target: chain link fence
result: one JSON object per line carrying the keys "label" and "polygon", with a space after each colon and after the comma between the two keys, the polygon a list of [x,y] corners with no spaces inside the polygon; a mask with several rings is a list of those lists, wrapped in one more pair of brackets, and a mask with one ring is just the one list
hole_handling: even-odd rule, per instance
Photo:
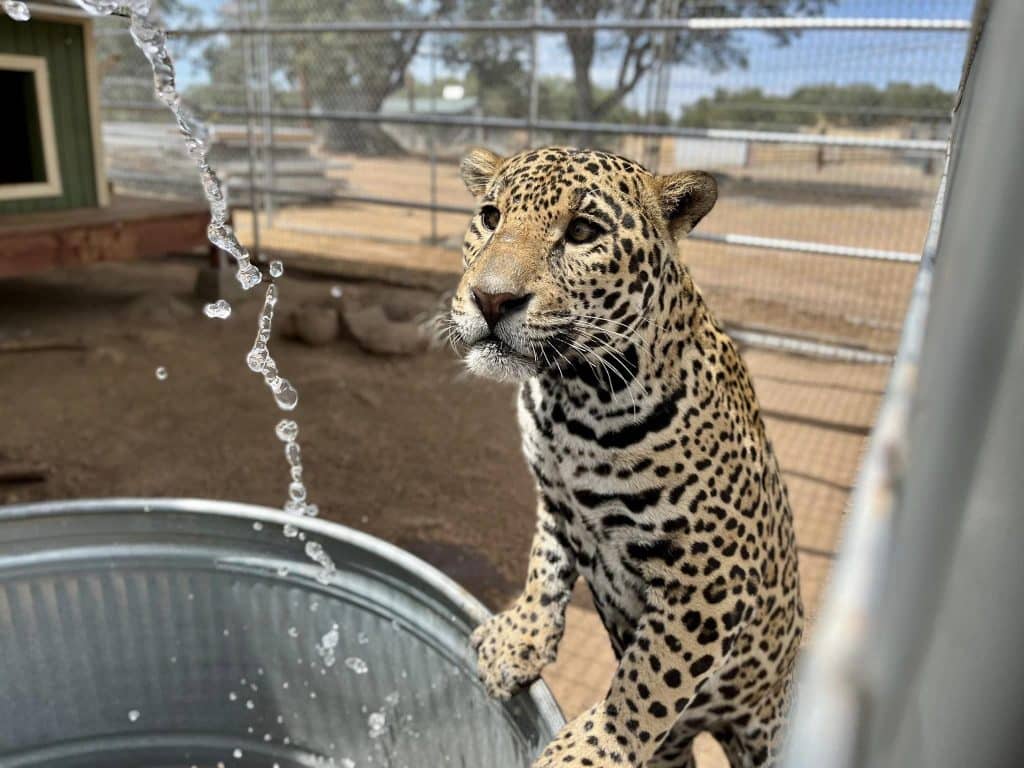
{"label": "chain link fence", "polygon": [[[214,164],[228,176],[237,229],[259,253],[300,257],[304,266],[342,272],[353,263],[453,280],[460,268],[460,245],[472,202],[457,176],[458,159],[476,143],[507,154],[544,143],[595,146],[640,160],[656,173],[695,167],[714,172],[720,181],[720,202],[680,250],[710,302],[746,351],[793,497],[810,604],[824,579],[867,433],[873,421],[913,286],[938,186],[954,95],[966,46],[973,0],[455,0],[335,3],[328,0],[240,0],[203,4],[178,1],[165,5],[183,94],[213,124]],[[193,171],[151,93],[144,69],[115,19],[97,26],[110,176],[120,190],[134,194],[199,195]]]}
{"label": "chain link fence", "polygon": [[[218,159],[232,183],[234,205],[258,213],[239,217],[271,249],[303,252],[322,258],[386,259],[377,244],[406,243],[425,268],[454,272],[470,200],[456,178],[457,161],[469,146],[480,143],[506,153],[542,144],[592,145],[639,159],[655,172],[695,166],[716,172],[722,187],[719,205],[684,249],[684,257],[726,321],[757,343],[803,344],[808,351],[869,361],[893,354],[934,198],[971,6],[968,0],[873,2],[869,0],[576,2],[511,0],[501,3],[351,3],[342,8],[324,0],[241,0],[216,4],[170,3],[167,12],[187,98],[214,124]],[[118,29],[100,28],[107,145],[114,144],[112,178],[126,189],[195,192],[187,162],[173,148],[143,76]]]}

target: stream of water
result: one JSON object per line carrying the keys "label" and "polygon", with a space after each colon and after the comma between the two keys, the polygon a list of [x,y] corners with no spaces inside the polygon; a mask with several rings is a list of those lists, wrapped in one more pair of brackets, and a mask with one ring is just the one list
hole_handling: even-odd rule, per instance
{"label": "stream of water", "polygon": [[[94,15],[107,16],[114,14],[128,16],[130,35],[152,68],[154,93],[173,115],[183,139],[188,154],[196,164],[211,216],[207,231],[208,241],[230,255],[235,265],[235,276],[242,288],[248,291],[264,283],[265,277],[252,262],[249,252],[239,241],[231,225],[226,189],[209,159],[209,132],[205,124],[184,104],[176,87],[174,62],[167,49],[165,31],[153,18],[153,6],[149,0],[75,0],[80,7]],[[261,376],[271,392],[278,409],[292,411],[299,402],[299,392],[281,372],[269,349],[275,307],[278,300],[278,288],[272,279],[282,276],[284,268],[279,260],[269,265],[270,283],[266,289],[254,342],[245,359],[249,368]],[[297,515],[316,516],[317,506],[308,502],[304,483],[297,422],[283,418],[276,427],[276,434],[283,443],[289,470],[288,498],[283,510]],[[317,542],[306,542],[305,552],[320,568],[318,578],[325,583],[336,570],[331,558]],[[3,10],[14,20],[27,21],[31,15],[26,5],[16,0],[2,0]],[[204,314],[209,318],[224,319],[231,314],[231,305],[223,299],[204,306]],[[293,526],[285,526],[285,535],[306,538]],[[166,379],[166,370],[159,368],[156,377]]]}

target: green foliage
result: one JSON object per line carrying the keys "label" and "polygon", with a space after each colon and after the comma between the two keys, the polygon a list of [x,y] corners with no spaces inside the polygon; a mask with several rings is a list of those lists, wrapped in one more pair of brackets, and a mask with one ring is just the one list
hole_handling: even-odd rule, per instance
{"label": "green foliage", "polygon": [[869,84],[834,85],[826,84],[799,87],[787,96],[766,95],[758,88],[729,91],[719,88],[712,97],[701,99],[683,110],[679,123],[691,127],[815,126],[824,124],[865,128],[911,122],[925,122],[943,118],[951,110],[953,94],[930,84],[916,85],[900,82],[891,82],[883,90]]}

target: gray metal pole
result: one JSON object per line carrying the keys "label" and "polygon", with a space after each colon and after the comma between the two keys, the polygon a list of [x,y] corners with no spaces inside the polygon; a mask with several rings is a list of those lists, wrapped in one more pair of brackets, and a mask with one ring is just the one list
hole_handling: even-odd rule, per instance
{"label": "gray metal pole", "polygon": [[694,30],[713,31],[778,30],[962,32],[970,30],[970,20],[963,19],[797,17],[706,17],[682,19],[557,19],[535,23],[531,20],[466,20],[455,22],[433,20],[417,21],[358,21],[273,24],[266,28],[247,25],[171,29],[168,35],[188,37],[247,34],[265,31],[272,34],[351,32],[355,33],[436,32],[442,33],[463,32],[527,32],[535,30],[551,32],[619,30]]}
{"label": "gray metal pole", "polygon": [[[429,134],[430,178],[430,199],[431,207],[430,211],[431,243],[436,244],[438,240],[437,205],[438,201],[437,188],[437,169],[436,126],[431,126]],[[437,113],[437,61],[441,51],[440,40],[439,38],[433,47],[431,57],[431,109],[432,113]]]}
{"label": "gray metal pole", "polygon": [[[535,141],[535,127],[538,116],[539,100],[539,42],[540,32],[535,27],[531,34],[530,78],[529,83],[529,101],[527,127],[528,143],[532,149]],[[541,10],[541,0],[534,0],[531,18],[535,25],[539,22]]]}
{"label": "gray metal pole", "polygon": [[[271,36],[264,32],[261,36],[261,71],[263,106],[265,113],[263,122],[264,176],[267,189],[272,190],[275,185],[275,169],[273,127],[273,92],[271,58]],[[263,199],[267,228],[273,227],[274,201],[272,193],[268,191]],[[261,0],[261,13],[263,26],[269,25],[269,0]]]}
{"label": "gray metal pole", "polygon": [[[258,262],[263,260],[260,241],[259,216],[259,205],[256,190],[256,149],[252,118],[255,108],[255,96],[253,86],[253,43],[248,35],[242,37],[243,69],[247,110],[246,126],[250,206],[253,243],[252,252]],[[249,2],[246,0],[238,4],[239,13],[244,15],[245,24],[251,24]]]}

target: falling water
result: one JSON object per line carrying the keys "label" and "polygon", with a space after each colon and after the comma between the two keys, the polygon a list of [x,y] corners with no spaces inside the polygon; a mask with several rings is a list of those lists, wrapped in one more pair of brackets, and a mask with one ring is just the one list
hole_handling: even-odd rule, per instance
{"label": "falling water", "polygon": [[288,380],[280,376],[276,362],[270,354],[268,345],[271,336],[274,311],[277,301],[277,286],[272,284],[267,287],[264,304],[259,316],[257,335],[252,348],[247,356],[246,361],[250,369],[263,375],[264,381],[271,390],[278,407],[284,410],[293,410],[298,402],[298,393]]}
{"label": "falling water", "polygon": [[220,299],[215,302],[209,303],[204,306],[203,312],[207,317],[219,319],[225,319],[231,316],[232,309],[231,305],[224,299]]}
{"label": "falling water", "polygon": [[[175,66],[167,49],[165,31],[151,20],[152,6],[150,0],[76,0],[80,7],[98,16],[127,12],[131,37],[152,66],[155,96],[174,114],[189,155],[197,165],[211,214],[207,235],[211,243],[229,254],[236,264],[236,279],[246,291],[263,282],[263,276],[239,241],[230,225],[226,191],[214,168],[209,163],[208,129],[182,102],[175,85]],[[299,397],[297,389],[283,376],[269,350],[274,311],[278,298],[278,287],[272,283],[267,288],[254,343],[246,358],[248,368],[262,375],[280,410],[291,411],[297,406]],[[297,441],[298,426],[293,420],[282,420],[277,427],[277,435],[285,444],[285,453],[290,469],[290,480],[285,511],[299,515],[316,516],[318,507],[307,502],[307,492],[302,480],[301,450]],[[314,542],[306,542],[305,553],[321,567],[317,579],[326,583],[337,570],[322,546]],[[224,299],[204,306],[204,315],[222,320],[231,314],[231,306]],[[5,13],[16,19],[25,20],[29,16],[27,8],[20,2],[2,0]],[[284,269],[280,261],[273,261],[268,268],[272,277],[282,276]],[[291,537],[301,536],[293,525],[285,526],[285,534]],[[161,367],[157,373],[158,379],[166,379],[166,371]]]}
{"label": "falling water", "polygon": [[17,0],[3,0],[2,5],[3,11],[12,19],[16,21],[27,21],[30,17],[30,13],[26,4]]}

